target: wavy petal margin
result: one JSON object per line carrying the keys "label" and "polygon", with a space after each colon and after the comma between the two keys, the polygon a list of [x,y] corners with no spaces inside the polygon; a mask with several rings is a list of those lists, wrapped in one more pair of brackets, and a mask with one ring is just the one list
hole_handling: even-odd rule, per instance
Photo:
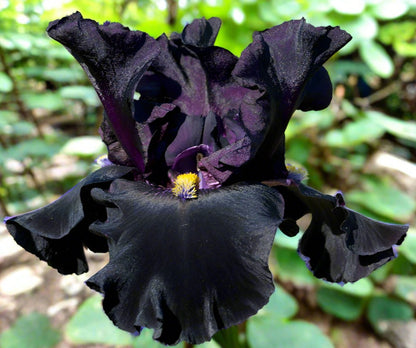
{"label": "wavy petal margin", "polygon": [[87,227],[96,220],[106,220],[106,214],[105,209],[94,202],[90,196],[90,192],[93,187],[107,188],[114,179],[133,176],[134,168],[110,165],[103,168],[89,175],[59,199],[44,207],[27,213],[11,217],[5,219],[6,226],[16,242],[26,250],[32,253],[63,274],[69,274],[73,273],[80,274],[88,271],[88,267],[83,250],[84,246],[96,252],[107,252],[108,248],[106,239],[89,232]]}
{"label": "wavy petal margin", "polygon": [[268,259],[275,233],[283,213],[283,199],[277,191],[262,185],[237,185],[215,190],[201,191],[197,199],[185,201],[175,197],[170,193],[140,182],[117,180],[111,184],[109,190],[93,189],[92,194],[97,203],[108,207],[108,220],[90,226],[93,232],[109,239],[110,263],[86,282],[89,286],[104,294],[103,306],[107,314],[118,327],[131,332],[140,331],[142,326],[154,329],[154,339],[169,345],[182,341],[197,344],[209,340],[217,331],[242,322],[265,305],[274,289],[273,278],[268,267]]}
{"label": "wavy petal margin", "polygon": [[101,25],[91,19],[85,19],[77,12],[71,15],[50,23],[47,29],[49,36],[64,45],[83,67],[103,104],[108,118],[116,136],[134,164],[140,172],[144,173],[144,163],[142,145],[139,138],[133,116],[133,100],[136,86],[155,57],[159,55],[160,49],[158,43],[151,37],[145,33],[138,31],[132,31],[118,23],[107,22]]}
{"label": "wavy petal margin", "polygon": [[293,222],[307,213],[312,213],[312,221],[299,242],[298,252],[316,277],[332,282],[342,283],[354,282],[368,275],[373,271],[396,257],[396,246],[402,244],[409,226],[385,223],[368,218],[345,207],[343,196],[339,192],[335,197],[321,193],[303,184],[287,186],[276,187],[285,199],[285,219],[286,223],[281,225],[283,232],[293,235]]}

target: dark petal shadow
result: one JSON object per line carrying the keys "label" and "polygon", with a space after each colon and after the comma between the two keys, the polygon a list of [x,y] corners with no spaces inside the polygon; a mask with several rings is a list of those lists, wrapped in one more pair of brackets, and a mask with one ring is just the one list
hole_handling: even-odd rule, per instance
{"label": "dark petal shadow", "polygon": [[276,229],[280,222],[283,211],[282,198],[277,191],[262,185],[236,185],[216,190],[201,191],[197,199],[185,201],[172,196],[169,191],[162,191],[144,183],[125,180],[115,180],[107,191],[94,188],[92,195],[98,203],[108,206],[111,212],[107,221],[94,223],[90,230],[109,239],[110,261],[107,266],[87,281],[88,285],[104,294],[103,306],[107,314],[119,328],[132,332],[142,327],[154,328],[154,338],[165,344],[174,344],[181,341],[197,344],[209,340],[217,331],[242,322],[266,304],[274,288],[272,277],[268,267],[268,259]]}
{"label": "dark petal shadow", "polygon": [[107,23],[100,25],[95,21],[84,19],[78,11],[71,15],[50,23],[47,31],[50,37],[63,44],[78,61],[86,72],[103,104],[107,115],[115,134],[126,152],[139,170],[144,171],[143,155],[140,140],[136,131],[133,115],[133,97],[137,84],[155,57],[159,54],[160,48],[156,41],[145,33],[138,31],[132,31],[118,23]]}
{"label": "dark petal shadow", "polygon": [[299,244],[298,252],[316,277],[332,282],[344,283],[349,282],[354,282],[368,275],[373,271],[392,259],[396,256],[396,246],[402,244],[409,226],[384,223],[370,219],[345,207],[345,202],[339,192],[335,197],[323,194],[303,184],[287,186],[280,186],[276,187],[283,196],[285,201],[285,214],[284,218],[291,221],[296,220],[306,213],[312,213],[312,221],[302,237]]}
{"label": "dark petal shadow", "polygon": [[75,273],[79,274],[87,271],[88,267],[83,250],[84,246],[96,252],[104,252],[108,250],[107,241],[101,236],[92,234],[88,229],[90,224],[96,220],[106,220],[106,210],[92,200],[89,194],[92,187],[108,188],[111,181],[117,178],[132,176],[133,168],[117,166],[107,166],[91,174],[57,200],[42,208],[24,214],[11,217],[5,220],[7,228],[18,244],[28,251],[36,255],[63,274]]}

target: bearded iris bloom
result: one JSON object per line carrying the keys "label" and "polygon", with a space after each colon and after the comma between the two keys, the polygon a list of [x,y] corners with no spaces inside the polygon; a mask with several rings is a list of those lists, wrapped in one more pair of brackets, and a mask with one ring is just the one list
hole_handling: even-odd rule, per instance
{"label": "bearded iris bloom", "polygon": [[395,257],[395,247],[403,241],[408,227],[374,221],[348,209],[341,194],[334,197],[323,194],[303,184],[301,175],[286,166],[284,132],[294,110],[319,110],[327,107],[332,97],[332,85],[323,64],[352,38],[338,27],[314,27],[303,20],[294,20],[253,35],[253,41],[242,53],[240,58],[214,44],[221,23],[218,18],[198,19],[186,26],[181,34],[163,35],[155,39],[140,31],[132,31],[117,23],[98,24],[76,13],[49,24],[47,31],[50,36],[64,45],[84,68],[106,111],[99,133],[108,149],[108,159],[103,167],[88,176],[58,200],[43,208],[6,219],[7,227],[17,243],[64,274],[87,272],[88,267],[84,253],[84,246],[95,252],[109,252],[110,262],[86,282],[88,286],[102,293],[104,310],[116,326],[130,332],[139,332],[143,326],[154,330],[153,338],[168,345],[184,341],[196,344],[209,340],[217,331],[242,322],[265,305],[274,290],[273,278],[268,266],[268,259],[277,228],[292,237],[298,233],[297,219],[310,212],[313,219],[299,242],[299,254],[316,277],[332,282],[344,283],[357,281]]}

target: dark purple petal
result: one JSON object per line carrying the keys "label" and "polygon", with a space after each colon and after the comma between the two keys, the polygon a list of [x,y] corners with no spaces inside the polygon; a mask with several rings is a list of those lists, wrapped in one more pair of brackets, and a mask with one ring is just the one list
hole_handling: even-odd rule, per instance
{"label": "dark purple petal", "polygon": [[141,182],[117,180],[110,187],[109,191],[96,189],[91,193],[97,202],[108,206],[108,218],[106,222],[98,222],[90,227],[92,231],[109,239],[110,261],[108,265],[89,280],[88,285],[104,294],[103,307],[117,327],[133,332],[142,327],[154,328],[154,338],[166,344],[174,344],[182,340],[196,344],[209,340],[217,331],[242,322],[266,304],[274,288],[271,274],[268,268],[268,259],[277,226],[280,222],[283,208],[281,196],[277,191],[262,185],[237,185],[215,190],[201,191],[197,199],[186,201],[176,198],[168,191],[164,191]]}
{"label": "dark purple petal", "polygon": [[83,247],[85,246],[96,252],[104,252],[108,250],[106,239],[89,232],[88,227],[93,221],[106,219],[106,211],[92,200],[89,194],[93,187],[107,188],[114,179],[131,176],[133,168],[117,166],[107,166],[91,174],[56,201],[42,208],[20,215],[9,218],[5,221],[7,228],[18,244],[28,251],[36,255],[63,274],[77,273],[78,274],[86,272],[88,268],[85,258]]}
{"label": "dark purple petal", "polygon": [[[285,222],[295,221],[306,213],[312,213],[312,221],[300,241],[298,251],[316,277],[325,279],[331,282],[345,283],[356,281],[366,276],[379,267],[395,257],[395,246],[402,244],[409,226],[384,223],[370,219],[345,207],[345,203],[340,193],[335,197],[323,194],[303,184],[287,186],[280,186],[276,187],[283,195],[285,202]],[[291,231],[290,227],[286,232]]]}
{"label": "dark purple petal", "polygon": [[213,17],[207,20],[205,18],[197,19],[193,20],[190,24],[186,25],[181,35],[182,42],[187,45],[190,45],[200,47],[204,47],[213,46],[216,38],[218,34],[219,29],[221,25],[221,19]]}
{"label": "dark purple petal", "polygon": [[94,21],[87,19],[83,19],[81,13],[77,12],[69,16],[50,23],[47,31],[50,36],[64,45],[79,62],[86,72],[103,104],[112,127],[118,139],[131,160],[140,171],[144,172],[143,150],[137,133],[133,116],[133,97],[136,86],[152,61],[159,53],[158,43],[144,32],[132,31],[118,23],[107,23],[100,25]]}
{"label": "dark purple petal", "polygon": [[[253,41],[242,53],[240,58],[232,74],[239,79],[243,85],[253,88],[259,88],[268,92],[271,102],[271,119],[267,135],[259,151],[259,162],[274,161],[275,157],[281,150],[283,134],[289,120],[294,111],[298,108],[307,109],[320,109],[327,106],[332,97],[332,90],[321,65],[350,40],[352,36],[336,27],[315,27],[307,23],[303,19],[290,21],[253,35]],[[313,95],[319,95],[320,101],[313,101]],[[321,89],[317,94],[316,89]]]}

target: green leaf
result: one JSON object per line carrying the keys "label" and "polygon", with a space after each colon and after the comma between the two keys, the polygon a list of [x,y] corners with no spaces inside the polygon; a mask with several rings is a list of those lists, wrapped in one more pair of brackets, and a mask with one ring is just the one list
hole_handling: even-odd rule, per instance
{"label": "green leaf", "polygon": [[322,287],[344,293],[344,294],[348,295],[352,295],[356,297],[368,297],[373,293],[374,287],[371,281],[366,278],[364,278],[354,283],[348,283],[342,286],[338,284],[334,283],[324,282],[322,283]]}
{"label": "green leaf", "polygon": [[380,322],[387,320],[397,320],[408,321],[412,319],[414,314],[412,307],[405,303],[401,301],[397,300],[384,296],[379,296],[371,299],[368,306],[367,315],[369,321],[376,331],[380,332]]}
{"label": "green leaf", "polygon": [[258,317],[257,316],[250,319],[247,326],[247,336],[250,346],[254,348],[306,348],[333,348],[333,345],[327,336],[323,334],[317,326],[303,321],[278,322],[271,316]]}
{"label": "green leaf", "polygon": [[377,18],[384,20],[394,19],[399,17],[405,14],[408,10],[408,5],[405,1],[401,0],[397,0],[393,1],[389,0],[383,0],[371,6],[371,13]]}
{"label": "green leaf", "polygon": [[4,73],[0,71],[0,92],[7,93],[13,90],[13,83],[9,76]]}
{"label": "green leaf", "polygon": [[76,99],[84,101],[87,105],[94,106],[98,106],[100,103],[97,95],[93,87],[86,86],[69,86],[63,87],[59,90],[60,97],[68,99]]}
{"label": "green leaf", "polygon": [[304,262],[299,256],[296,251],[281,247],[275,247],[275,253],[277,262],[276,269],[276,274],[281,280],[285,281],[289,281],[299,285],[310,285],[315,284],[317,280],[307,268]]}
{"label": "green leaf", "polygon": [[349,123],[341,129],[336,129],[329,131],[326,135],[324,139],[327,145],[334,147],[347,148],[359,145],[363,143],[369,142],[379,138],[384,134],[384,127],[376,124],[367,118],[363,118]]}
{"label": "green leaf", "polygon": [[[139,336],[133,338],[132,344],[133,348],[166,348],[166,346],[154,340],[153,339],[152,334],[152,330],[148,329],[144,328],[146,329],[143,329]],[[181,343],[173,347],[183,348],[181,347],[185,346]],[[215,345],[211,345],[211,347],[207,346],[206,348],[220,348],[219,346],[215,347]],[[195,347],[200,347],[199,345]]]}
{"label": "green leaf", "polygon": [[317,301],[319,305],[324,311],[337,317],[344,320],[349,321],[355,320],[359,318],[363,310],[365,303],[364,299],[333,289],[322,287],[317,291]]}
{"label": "green leaf", "polygon": [[416,305],[416,276],[396,276],[395,279],[395,286],[394,293],[399,297],[404,300],[413,305]]}
{"label": "green leaf", "polygon": [[302,233],[298,233],[297,235],[293,237],[289,237],[281,232],[278,228],[275,238],[274,242],[277,246],[289,249],[296,251],[297,250],[299,241],[302,236]]}
{"label": "green leaf", "polygon": [[1,334],[0,339],[0,346],[3,348],[47,348],[55,346],[60,340],[60,335],[58,331],[53,328],[50,323],[49,318],[44,315],[37,313],[31,313],[18,319],[14,325],[8,330]]}
{"label": "green leaf", "polygon": [[68,140],[62,148],[60,152],[64,154],[78,156],[82,158],[86,158],[97,157],[102,154],[106,152],[106,147],[99,136],[83,136],[77,137]]}
{"label": "green leaf", "polygon": [[47,158],[52,156],[58,152],[60,148],[60,144],[55,142],[46,141],[41,139],[29,139],[21,142],[7,149],[6,157],[21,161],[27,158],[32,158],[30,159],[39,158]]}
{"label": "green leaf", "polygon": [[367,178],[363,183],[364,189],[353,190],[347,193],[346,194],[346,201],[358,204],[377,214],[388,218],[394,221],[401,221],[406,222],[412,215],[416,208],[416,203],[412,197],[398,189],[388,182],[387,181],[375,180]]}
{"label": "green leaf", "polygon": [[58,93],[48,92],[38,93],[27,93],[22,95],[23,100],[29,109],[42,108],[51,111],[56,111],[61,109],[65,106],[63,104],[63,100]]}
{"label": "green leaf", "polygon": [[380,112],[376,111],[366,111],[365,113],[366,117],[372,121],[376,125],[384,127],[385,131],[395,136],[415,142],[416,142],[416,121],[405,121],[392,117]]}
{"label": "green leaf", "polygon": [[360,43],[359,49],[360,55],[366,64],[378,75],[383,78],[390,78],[394,71],[394,65],[392,60],[383,47],[379,44],[372,40],[365,40]]}
{"label": "green leaf", "polygon": [[130,334],[115,327],[110,320],[105,314],[102,308],[101,302],[102,298],[99,296],[93,296],[86,300],[80,307],[74,316],[69,321],[65,329],[65,334],[69,341],[76,344],[104,344],[121,346],[124,345],[131,345],[133,336]]}
{"label": "green leaf", "polygon": [[416,264],[416,230],[411,228],[408,232],[406,237],[403,243],[399,248],[399,253],[407,258],[412,264]]}
{"label": "green leaf", "polygon": [[237,326],[233,326],[223,330],[221,330],[218,332],[213,336],[213,340],[218,343],[221,347],[225,347],[236,348],[242,347],[239,336],[239,330]]}
{"label": "green leaf", "polygon": [[73,82],[85,79],[85,75],[80,67],[78,66],[74,67],[68,68],[59,68],[51,70],[49,69],[44,71],[43,74],[43,78],[46,80],[50,80],[63,83]]}
{"label": "green leaf", "polygon": [[281,320],[288,319],[292,317],[297,313],[298,309],[298,305],[294,297],[283,290],[280,286],[275,286],[275,292],[271,296],[269,300],[268,304],[261,309],[257,315],[262,316],[267,315],[265,316],[271,315],[277,320]]}
{"label": "green leaf", "polygon": [[364,11],[365,7],[365,0],[351,0],[347,1],[341,0],[330,0],[330,4],[334,10],[342,14],[347,15],[361,14]]}

